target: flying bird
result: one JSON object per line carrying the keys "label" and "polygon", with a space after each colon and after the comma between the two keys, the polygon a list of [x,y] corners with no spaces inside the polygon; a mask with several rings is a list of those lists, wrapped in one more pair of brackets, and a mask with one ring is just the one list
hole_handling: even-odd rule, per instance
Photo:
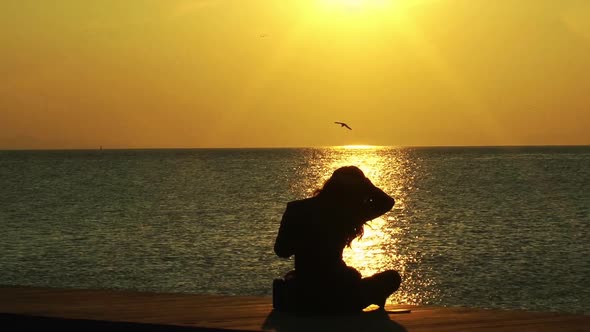
{"label": "flying bird", "polygon": [[343,122],[335,122],[333,123],[341,125],[341,127],[344,127],[350,130],[352,130],[352,128],[345,123]]}

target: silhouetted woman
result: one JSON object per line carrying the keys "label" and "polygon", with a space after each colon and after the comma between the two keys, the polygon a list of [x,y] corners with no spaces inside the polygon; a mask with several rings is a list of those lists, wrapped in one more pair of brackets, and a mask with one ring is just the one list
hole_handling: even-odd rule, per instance
{"label": "silhouetted woman", "polygon": [[273,304],[276,310],[306,313],[348,313],[359,312],[366,307],[373,304],[383,307],[388,297],[399,288],[401,281],[400,275],[392,270],[379,273],[364,279],[357,270],[346,265],[342,258],[343,250],[356,238],[362,236],[365,223],[388,212],[394,206],[394,199],[372,184],[359,168],[352,166],[346,166],[336,170],[323,186],[313,197],[288,203],[282,219],[273,250],[279,257],[286,258],[294,255],[295,270],[287,273],[283,279],[276,279],[273,284]]}

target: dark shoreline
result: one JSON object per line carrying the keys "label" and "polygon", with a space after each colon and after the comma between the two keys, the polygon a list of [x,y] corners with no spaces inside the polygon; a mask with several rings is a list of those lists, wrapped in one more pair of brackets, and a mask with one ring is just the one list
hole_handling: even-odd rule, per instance
{"label": "dark shoreline", "polygon": [[55,328],[72,328],[89,331],[101,330],[126,331],[269,331],[287,332],[296,331],[369,331],[402,332],[419,330],[428,332],[443,331],[586,331],[590,323],[590,315],[581,315],[552,312],[530,312],[515,310],[503,310],[417,306],[402,306],[388,305],[387,310],[406,308],[412,309],[410,314],[397,314],[392,311],[377,310],[350,316],[297,316],[273,311],[270,297],[247,297],[168,293],[152,293],[123,291],[39,288],[22,286],[0,286],[0,327],[4,330],[23,330]]}

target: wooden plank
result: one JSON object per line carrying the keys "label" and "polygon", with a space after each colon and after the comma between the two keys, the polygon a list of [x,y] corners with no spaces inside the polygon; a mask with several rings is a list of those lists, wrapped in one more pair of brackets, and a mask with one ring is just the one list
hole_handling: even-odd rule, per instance
{"label": "wooden plank", "polygon": [[[43,326],[58,325],[67,322],[78,324],[87,323],[82,329],[112,329],[116,326],[141,330],[158,330],[164,327],[176,329],[186,328],[208,330],[276,331],[280,332],[303,331],[383,331],[387,332],[448,331],[590,331],[590,316],[559,313],[540,313],[520,311],[488,310],[468,308],[454,308],[419,306],[388,306],[388,309],[411,308],[412,312],[408,314],[389,314],[383,311],[375,311],[353,316],[325,317],[303,317],[273,312],[270,297],[239,297],[208,295],[161,293],[148,293],[124,291],[59,289],[24,287],[0,287],[0,313],[4,313],[2,322],[27,326],[36,322]],[[47,318],[34,320],[33,316]]]}

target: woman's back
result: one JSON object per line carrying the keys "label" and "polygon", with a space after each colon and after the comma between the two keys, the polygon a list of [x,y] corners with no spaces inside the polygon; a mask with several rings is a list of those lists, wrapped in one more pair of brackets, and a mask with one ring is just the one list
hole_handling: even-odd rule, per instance
{"label": "woman's back", "polygon": [[315,197],[297,201],[289,202],[283,217],[275,245],[275,251],[278,256],[286,258],[295,255],[295,267],[298,277],[320,277],[327,274],[337,273],[346,266],[342,259],[342,253],[346,244],[345,235],[341,231],[330,226],[333,222],[327,219],[333,218],[325,207],[321,205],[319,200]]}

